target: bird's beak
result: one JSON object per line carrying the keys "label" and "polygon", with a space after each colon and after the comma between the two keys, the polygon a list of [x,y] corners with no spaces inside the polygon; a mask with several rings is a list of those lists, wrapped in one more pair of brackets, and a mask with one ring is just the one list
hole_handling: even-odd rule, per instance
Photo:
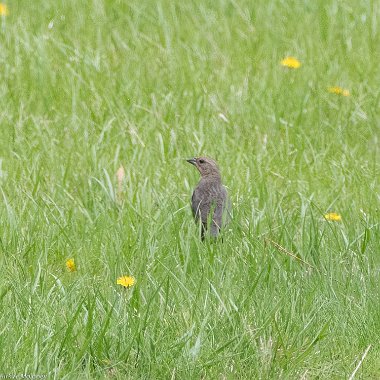
{"label": "bird's beak", "polygon": [[196,167],[196,158],[193,158],[185,160],[191,164],[195,165]]}

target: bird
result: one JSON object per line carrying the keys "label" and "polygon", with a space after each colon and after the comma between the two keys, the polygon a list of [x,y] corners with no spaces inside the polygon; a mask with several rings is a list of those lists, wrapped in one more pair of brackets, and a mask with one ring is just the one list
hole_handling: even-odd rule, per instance
{"label": "bird", "polygon": [[221,228],[225,226],[230,208],[227,191],[222,182],[220,172],[217,163],[213,159],[205,157],[194,157],[185,161],[195,166],[199,171],[201,178],[192,195],[191,202],[192,211],[196,222],[201,222],[201,239],[204,240],[206,232],[210,226],[210,235],[215,238],[219,235]]}

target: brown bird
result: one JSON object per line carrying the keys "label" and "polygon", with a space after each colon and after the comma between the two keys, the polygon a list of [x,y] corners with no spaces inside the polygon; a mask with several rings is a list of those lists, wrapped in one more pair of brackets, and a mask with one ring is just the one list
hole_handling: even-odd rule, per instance
{"label": "brown bird", "polygon": [[222,184],[221,177],[218,166],[213,159],[204,157],[194,158],[186,160],[195,166],[201,174],[201,178],[192,195],[192,209],[196,222],[201,221],[201,238],[204,240],[206,230],[210,225],[210,235],[217,238],[221,228],[225,225],[228,212],[229,204],[227,192],[225,188]]}

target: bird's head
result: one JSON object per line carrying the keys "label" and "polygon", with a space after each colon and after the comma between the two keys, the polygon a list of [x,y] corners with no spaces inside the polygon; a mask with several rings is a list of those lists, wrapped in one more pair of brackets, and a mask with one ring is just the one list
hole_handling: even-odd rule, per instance
{"label": "bird's head", "polygon": [[219,169],[216,163],[213,159],[205,157],[195,157],[191,159],[189,159],[186,161],[196,166],[202,177],[209,176],[221,177],[220,176]]}

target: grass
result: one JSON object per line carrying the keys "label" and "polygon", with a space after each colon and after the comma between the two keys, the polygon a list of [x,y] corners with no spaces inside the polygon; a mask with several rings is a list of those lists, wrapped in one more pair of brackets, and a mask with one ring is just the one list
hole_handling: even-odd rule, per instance
{"label": "grass", "polygon": [[[202,1],[40,1],[8,2],[9,15],[1,18],[0,81],[0,220],[0,301],[0,364],[1,374],[27,374],[59,379],[348,379],[359,364],[355,378],[377,379],[380,372],[379,332],[380,328],[379,286],[380,266],[379,188],[380,8],[375,1]],[[222,241],[201,243],[188,204],[199,175],[183,159],[201,154],[217,158],[233,204],[233,219]],[[297,57],[303,65],[295,71],[281,67],[280,61],[288,55]],[[138,282],[128,290],[116,284],[117,276],[133,275]],[[122,165],[126,172],[121,195],[117,192],[116,170]],[[349,98],[328,93],[329,86],[341,86],[350,90]],[[342,222],[328,222],[322,217],[327,211],[342,214]],[[78,271],[67,272],[64,261],[74,257]]]}

